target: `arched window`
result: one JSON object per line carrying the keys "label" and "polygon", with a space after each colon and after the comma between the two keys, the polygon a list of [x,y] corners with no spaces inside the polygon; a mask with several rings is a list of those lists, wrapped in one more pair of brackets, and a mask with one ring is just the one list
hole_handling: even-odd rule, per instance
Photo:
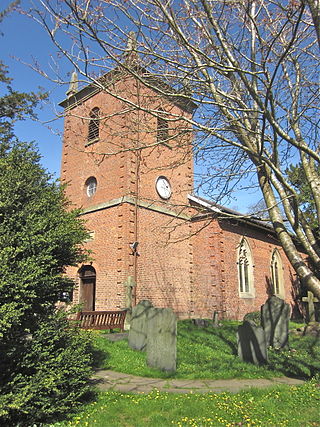
{"label": "arched window", "polygon": [[[166,144],[168,143],[169,133],[169,129],[167,120],[163,117],[159,116],[157,118],[157,142]],[[159,110],[162,111],[164,110]]]}
{"label": "arched window", "polygon": [[90,118],[88,130],[88,142],[93,142],[99,139],[99,135],[100,115],[100,111],[98,107],[96,107],[91,110],[90,114]]}
{"label": "arched window", "polygon": [[279,252],[276,248],[272,253],[271,262],[271,276],[272,290],[275,295],[281,298],[284,298],[284,292],[283,273],[283,269],[281,257]]}
{"label": "arched window", "polygon": [[79,303],[82,304],[82,311],[95,311],[95,299],[96,277],[96,272],[94,268],[90,265],[86,265],[81,267],[78,273],[80,278],[80,292]]}
{"label": "arched window", "polygon": [[245,297],[254,297],[254,289],[253,270],[253,266],[252,255],[250,247],[246,239],[244,237],[240,243],[238,253],[238,270],[239,286],[239,290],[240,296]]}

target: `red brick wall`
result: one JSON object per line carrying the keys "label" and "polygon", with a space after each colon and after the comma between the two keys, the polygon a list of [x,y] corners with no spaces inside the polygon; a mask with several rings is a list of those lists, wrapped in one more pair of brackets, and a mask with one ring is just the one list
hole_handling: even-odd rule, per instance
{"label": "red brick wall", "polygon": [[[68,182],[67,194],[76,205],[85,207],[103,202],[136,192],[136,177],[137,171],[139,178],[139,197],[148,200],[159,200],[155,192],[155,180],[160,175],[166,175],[171,180],[174,187],[171,202],[181,204],[186,203],[186,196],[192,189],[192,183],[193,177],[191,151],[191,134],[182,132],[186,129],[184,123],[175,119],[180,116],[188,115],[176,106],[169,104],[149,90],[138,87],[130,80],[118,83],[115,92],[120,96],[129,98],[143,107],[159,110],[160,108],[168,112],[169,135],[172,139],[168,142],[172,148],[157,144],[157,122],[156,117],[138,110],[104,92],[100,92],[68,111],[65,119],[64,142],[61,171],[62,180]],[[87,139],[90,111],[95,107],[99,107],[101,120],[99,142],[87,146]],[[91,176],[95,176],[98,182],[97,193],[89,200],[86,194],[84,182]]]}
{"label": "red brick wall", "polygon": [[223,304],[224,300],[223,296],[225,291],[225,281],[223,241],[223,233],[217,222],[209,219],[193,223],[193,276],[192,297],[193,303],[192,316],[197,317],[212,318],[214,311],[218,311],[220,316],[222,316],[224,308]]}
{"label": "red brick wall", "polygon": [[[283,275],[285,290],[285,300],[294,308],[293,291],[293,281],[297,278],[283,251],[272,234],[242,223],[232,222],[224,220],[214,220],[194,238],[194,266],[195,288],[200,290],[197,296],[196,312],[205,317],[211,317],[218,303],[221,317],[240,320],[248,312],[260,310],[260,306],[264,303],[270,294],[270,284],[271,274],[270,265],[272,254],[275,248],[279,250],[283,266]],[[244,236],[247,240],[252,252],[254,268],[253,270],[254,280],[255,298],[241,298],[239,292],[238,267],[237,262],[239,243]],[[205,247],[210,247],[210,257],[205,254]],[[197,222],[196,227],[202,226]]]}
{"label": "red brick wall", "polygon": [[[123,109],[120,103],[107,94],[99,93],[85,102],[67,112],[65,122],[64,141],[62,159],[61,178],[68,183],[67,194],[76,206],[86,207],[119,197],[128,192],[128,171],[130,167],[129,158],[122,149],[125,144],[123,136],[127,127],[125,117],[120,113]],[[90,111],[97,106],[101,107],[101,117],[113,117],[106,121],[107,125],[102,121],[100,125],[100,142],[86,146]],[[96,195],[89,199],[86,194],[85,183],[90,176],[95,176],[98,182]]]}
{"label": "red brick wall", "polygon": [[[192,261],[192,249],[190,237],[190,223],[151,210],[140,208],[138,214],[139,219],[138,238],[139,243],[138,248],[137,267],[136,302],[145,299],[151,300],[156,307],[172,307],[176,313],[183,317],[188,317],[190,310],[190,288]],[[129,276],[134,277],[134,257],[130,245],[134,240],[133,236],[135,207],[127,202],[118,206],[90,213],[85,215],[87,228],[94,231],[94,240],[87,243],[86,247],[92,251],[93,260],[91,265],[95,268],[97,276],[96,285],[96,310],[117,309],[126,307],[126,292],[124,284]],[[75,277],[78,269],[70,269],[69,274]],[[78,301],[79,292],[75,291],[74,300]]]}
{"label": "red brick wall", "polygon": [[[85,246],[92,251],[92,265],[96,271],[96,310],[125,308],[126,302],[126,289],[124,285],[129,276],[137,280],[136,301],[148,298],[157,306],[169,306],[182,316],[189,316],[192,252],[191,241],[189,241],[190,225],[173,216],[186,210],[187,195],[192,189],[193,174],[190,147],[191,134],[182,132],[182,123],[175,120],[173,128],[169,123],[170,148],[157,143],[156,134],[157,118],[133,108],[106,93],[101,92],[72,108],[66,115],[61,174],[63,181],[68,183],[66,193],[75,206],[80,206],[87,210],[83,216],[90,231],[94,232],[94,239]],[[131,79],[118,83],[117,93],[130,98],[134,102],[153,108],[168,111],[173,119],[185,113],[176,106],[172,105],[145,88],[138,88]],[[99,142],[86,146],[90,110],[99,106],[101,120]],[[170,181],[173,193],[169,201],[162,200],[156,192],[155,183],[158,175],[165,175]],[[106,203],[122,197],[131,197],[132,202],[137,198],[138,206],[125,202],[107,208],[97,209],[102,203]],[[97,178],[97,192],[90,198],[86,195],[85,183],[90,176]],[[129,244],[135,241],[139,242],[136,272],[134,267],[135,259]],[[72,277],[77,278],[78,267],[67,270]],[[74,292],[74,301],[78,302],[79,290]],[[162,209],[173,211],[173,215],[163,214]],[[139,207],[139,203],[147,204],[150,208]]]}
{"label": "red brick wall", "polygon": [[[88,230],[94,231],[94,239],[86,244],[86,248],[92,251],[91,257],[92,261],[87,263],[92,265],[96,271],[96,310],[119,309],[125,306],[123,284],[126,278],[126,257],[128,250],[125,234],[123,217],[130,217],[127,205],[120,205],[111,208],[90,213],[84,216]],[[69,274],[73,277],[77,277],[77,272],[78,268],[69,269]],[[78,303],[78,292],[76,291],[74,295],[74,301]],[[79,285],[79,278],[77,282]]]}
{"label": "red brick wall", "polygon": [[172,307],[176,313],[183,317],[189,316],[190,310],[191,273],[192,267],[192,246],[189,237],[191,229],[190,224],[184,220],[178,220],[166,215],[162,215],[142,208],[139,212],[139,248],[140,256],[138,260],[137,301],[144,299],[149,299],[158,307]]}

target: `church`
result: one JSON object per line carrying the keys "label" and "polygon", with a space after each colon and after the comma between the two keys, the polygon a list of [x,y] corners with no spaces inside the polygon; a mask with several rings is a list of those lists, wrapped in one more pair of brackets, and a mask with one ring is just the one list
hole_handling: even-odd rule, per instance
{"label": "church", "polygon": [[171,307],[179,318],[211,318],[217,312],[219,319],[242,319],[246,313],[258,310],[270,295],[276,295],[288,302],[294,311],[299,282],[282,249],[271,226],[257,218],[245,218],[240,214],[197,196],[194,192],[193,137],[192,127],[189,123],[196,106],[178,96],[167,96],[164,83],[152,76],[145,75],[143,81],[120,69],[115,69],[97,80],[97,84],[78,89],[77,77],[74,72],[66,99],[61,102],[65,116],[61,174],[61,181],[67,184],[66,193],[73,206],[82,209],[81,216],[90,234],[85,246],[92,252],[86,264],[68,268],[67,274],[76,282],[73,301],[82,304],[84,310],[122,310],[136,305],[139,301],[148,299],[157,307]]}

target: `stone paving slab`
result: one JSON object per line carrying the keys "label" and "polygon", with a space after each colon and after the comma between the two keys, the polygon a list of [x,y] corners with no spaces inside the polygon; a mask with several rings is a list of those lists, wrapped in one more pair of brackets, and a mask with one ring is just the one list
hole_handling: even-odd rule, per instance
{"label": "stone paving slab", "polygon": [[112,332],[113,333],[106,334],[104,337],[108,340],[112,342],[114,342],[122,340],[127,340],[128,338],[128,332],[122,332],[118,333]]}
{"label": "stone paving slab", "polygon": [[299,379],[284,377],[269,379],[241,379],[219,380],[194,380],[172,379],[167,379],[147,378],[116,372],[109,370],[99,370],[94,374],[93,379],[98,388],[103,391],[111,390],[123,392],[140,393],[148,393],[155,389],[163,392],[178,393],[205,393],[212,392],[217,393],[226,391],[235,393],[245,389],[249,389],[253,387],[263,388],[281,384],[296,385],[300,385],[305,382]]}

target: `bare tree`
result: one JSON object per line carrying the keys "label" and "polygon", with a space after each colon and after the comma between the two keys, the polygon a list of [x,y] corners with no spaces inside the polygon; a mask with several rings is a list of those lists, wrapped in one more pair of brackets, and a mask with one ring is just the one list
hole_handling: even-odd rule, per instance
{"label": "bare tree", "polygon": [[318,0],[305,0],[305,4],[307,4],[310,10],[315,29],[318,41],[319,46],[320,48],[320,1]]}
{"label": "bare tree", "polygon": [[[161,114],[154,105],[142,105],[131,99],[122,99],[120,94],[113,92],[113,84],[100,77],[114,69],[127,73],[160,96],[173,100],[178,99],[198,106],[192,116],[175,116],[172,112],[168,118],[172,123],[184,121],[186,130],[192,126],[195,133],[194,154],[202,166],[207,168],[200,182],[204,191],[210,194],[214,188],[224,189],[237,183],[244,175],[255,174],[274,228],[289,260],[303,283],[320,298],[320,247],[300,207],[295,189],[288,181],[285,170],[290,162],[301,162],[316,208],[320,224],[320,177],[316,167],[319,163],[319,42],[319,0],[140,0],[39,0],[37,8],[27,12],[44,27],[57,47],[72,63],[84,80],[121,99],[129,108],[136,108],[157,117]],[[301,247],[308,256],[308,263],[298,254]],[[131,33],[129,45],[127,41],[130,30],[136,34],[135,39]]]}

